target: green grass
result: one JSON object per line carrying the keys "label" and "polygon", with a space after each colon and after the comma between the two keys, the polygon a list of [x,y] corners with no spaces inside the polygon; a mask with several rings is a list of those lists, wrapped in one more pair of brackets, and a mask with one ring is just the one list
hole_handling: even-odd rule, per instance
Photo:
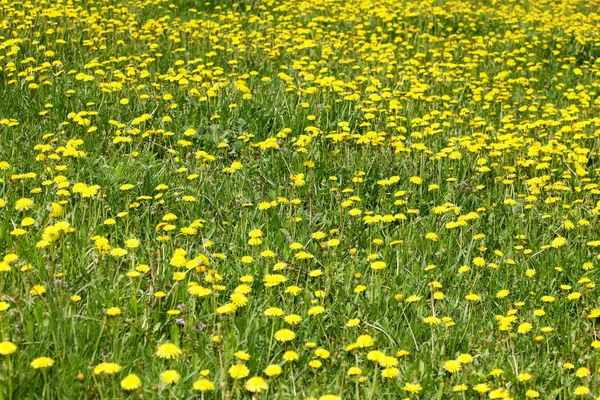
{"label": "green grass", "polygon": [[[0,384],[0,399],[111,398],[301,399],[458,398],[567,398],[599,396],[597,310],[599,182],[598,139],[600,132],[598,89],[600,20],[595,2],[583,0],[522,2],[470,1],[323,1],[182,2],[97,0],[89,2],[7,2],[0,4],[0,226]],[[163,343],[175,343],[182,353],[172,359],[159,358],[157,350]],[[252,394],[247,380],[262,376],[269,389]],[[94,373],[103,361],[123,368],[114,374]],[[249,375],[235,379],[229,371],[234,364],[245,364]],[[172,385],[160,380],[165,370],[176,370],[181,378]],[[296,335],[286,343],[274,338],[285,327]],[[207,296],[193,296],[191,283],[211,289]],[[444,367],[449,360],[460,360],[460,369],[453,374]],[[269,364],[282,367],[277,377],[264,372]],[[34,369],[41,361],[37,357],[50,357],[54,365]],[[281,317],[263,315],[272,306],[284,311]],[[290,313],[302,317],[297,325],[283,320]],[[249,234],[260,229],[260,242],[253,246]],[[284,352],[297,351],[298,360],[283,360]],[[29,209],[19,210],[23,197],[34,201]],[[194,390],[208,379],[215,390]],[[275,274],[281,274],[280,284],[264,285]],[[127,240],[136,238],[140,246],[128,248]],[[375,260],[384,262],[384,269],[373,269]],[[365,347],[351,349],[359,337]],[[128,387],[134,373],[141,382]],[[235,299],[237,308],[223,312]],[[173,259],[183,249],[186,259]]]}

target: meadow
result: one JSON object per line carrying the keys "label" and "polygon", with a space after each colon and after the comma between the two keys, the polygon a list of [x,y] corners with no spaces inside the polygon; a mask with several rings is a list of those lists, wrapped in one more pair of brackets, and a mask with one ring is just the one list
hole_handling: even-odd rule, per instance
{"label": "meadow", "polygon": [[0,400],[37,399],[454,399],[600,399],[600,338],[595,323],[599,317],[600,213],[600,16],[594,0],[245,0],[121,0],[1,0],[0,9]]}

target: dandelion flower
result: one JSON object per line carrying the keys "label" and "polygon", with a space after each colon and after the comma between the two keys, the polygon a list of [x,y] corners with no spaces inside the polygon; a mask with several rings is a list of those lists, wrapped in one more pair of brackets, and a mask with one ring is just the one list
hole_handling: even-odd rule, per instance
{"label": "dandelion flower", "polygon": [[575,396],[585,396],[589,394],[590,392],[590,391],[587,387],[583,386],[579,386],[575,388],[574,392]]}
{"label": "dandelion flower", "polygon": [[299,358],[299,357],[298,353],[292,350],[289,350],[285,352],[282,357],[283,359],[284,360],[289,362],[298,360]]}
{"label": "dandelion flower", "polygon": [[15,209],[18,211],[25,211],[30,210],[34,203],[33,200],[32,200],[28,198],[21,198],[15,202]]}
{"label": "dandelion flower", "polygon": [[268,390],[268,383],[261,377],[256,376],[251,378],[247,381],[246,382],[244,386],[247,391],[254,393],[259,393],[263,391]]}
{"label": "dandelion flower", "polygon": [[166,370],[160,374],[160,381],[166,384],[174,384],[178,382],[180,380],[181,376],[176,370]]}
{"label": "dandelion flower", "polygon": [[376,270],[385,269],[387,265],[383,262],[381,261],[377,261],[371,264],[371,269]]}
{"label": "dandelion flower", "polygon": [[308,315],[310,316],[317,315],[321,314],[325,312],[325,308],[322,306],[314,306],[308,310]]}
{"label": "dandelion flower", "polygon": [[142,386],[141,385],[141,381],[139,377],[135,374],[130,374],[125,377],[125,378],[121,380],[120,384],[123,389],[127,391],[131,391],[137,389]]}
{"label": "dandelion flower", "polygon": [[288,329],[282,329],[278,331],[277,331],[274,336],[277,341],[282,342],[287,342],[293,340],[296,336],[296,334],[292,331]]}
{"label": "dandelion flower", "polygon": [[418,383],[405,383],[403,387],[402,386],[402,390],[406,391],[412,394],[417,394],[422,391],[422,386]]}
{"label": "dandelion flower", "polygon": [[54,365],[54,360],[48,357],[42,356],[44,357],[39,357],[30,362],[30,366],[35,369],[42,369],[50,367]]}
{"label": "dandelion flower", "polygon": [[517,379],[519,382],[523,382],[528,381],[532,379],[532,375],[528,373],[521,373],[517,375]]}
{"label": "dandelion flower", "polygon": [[489,391],[490,389],[489,385],[488,385],[484,383],[481,383],[474,386],[473,385],[473,390],[474,390],[479,393],[485,393]]}
{"label": "dandelion flower", "polygon": [[38,284],[33,286],[30,291],[30,294],[40,296],[46,293],[46,288],[43,286]]}
{"label": "dandelion flower", "polygon": [[[394,378],[399,375],[400,371],[398,368],[394,367],[387,367],[389,368],[384,368],[381,373],[383,378]],[[405,390],[408,390],[406,389],[402,388]]]}
{"label": "dandelion flower", "polygon": [[527,322],[524,322],[519,325],[517,329],[518,333],[523,334],[528,333],[532,328],[532,324]]}
{"label": "dandelion flower", "polygon": [[432,241],[436,241],[438,240],[438,236],[437,234],[433,232],[430,232],[426,234],[425,238]]}
{"label": "dandelion flower", "polygon": [[122,313],[121,309],[117,307],[112,307],[108,309],[107,308],[106,314],[109,316],[114,316],[121,315]]}
{"label": "dandelion flower", "polygon": [[473,361],[473,356],[467,353],[462,353],[457,357],[457,361],[458,361],[462,364],[467,364]]}
{"label": "dandelion flower", "polygon": [[468,388],[469,387],[465,384],[460,384],[453,387],[453,392],[457,393],[466,391]]}
{"label": "dandelion flower", "polygon": [[358,347],[363,348],[369,347],[373,346],[374,342],[373,338],[371,336],[367,335],[362,335],[357,338],[356,342],[355,342]]}
{"label": "dandelion flower", "polygon": [[265,368],[264,373],[269,377],[274,377],[280,375],[282,371],[282,369],[279,365],[271,364]]}
{"label": "dandelion flower", "polygon": [[295,325],[299,324],[302,320],[302,319],[303,318],[298,315],[294,314],[290,314],[286,316],[285,315],[284,320],[285,322],[291,325]]}
{"label": "dandelion flower", "polygon": [[563,237],[559,236],[560,237],[557,237],[552,241],[551,246],[554,248],[562,247],[563,246],[567,243],[567,239]]}
{"label": "dandelion flower", "polygon": [[249,369],[243,364],[239,364],[239,363],[231,366],[228,371],[229,375],[234,379],[239,379],[244,378],[249,375]]}
{"label": "dandelion flower", "polygon": [[96,375],[103,373],[110,375],[121,371],[122,367],[118,364],[114,363],[104,363],[104,362],[99,364],[94,368],[93,373]]}
{"label": "dandelion flower", "polygon": [[4,342],[0,342],[0,355],[8,355],[12,354],[17,351],[17,346],[13,343],[9,341],[2,341]]}
{"label": "dandelion flower", "polygon": [[164,359],[172,359],[176,358],[182,354],[182,350],[176,345],[172,343],[165,343],[161,345],[157,348],[156,354],[157,356]]}
{"label": "dandelion flower", "polygon": [[461,364],[459,361],[455,360],[449,360],[444,363],[443,368],[450,373],[453,373],[458,372],[461,368]]}
{"label": "dandelion flower", "polygon": [[234,354],[234,356],[240,360],[245,361],[249,360],[251,358],[250,354],[245,351],[239,350],[241,351],[236,351]]}
{"label": "dandelion flower", "polygon": [[213,383],[209,380],[205,378],[200,378],[193,383],[193,389],[200,392],[213,391],[215,390],[215,387]]}
{"label": "dandelion flower", "polygon": [[126,240],[125,245],[126,243],[126,247],[131,248],[135,248],[139,247],[140,243],[141,242],[137,239],[134,238]]}

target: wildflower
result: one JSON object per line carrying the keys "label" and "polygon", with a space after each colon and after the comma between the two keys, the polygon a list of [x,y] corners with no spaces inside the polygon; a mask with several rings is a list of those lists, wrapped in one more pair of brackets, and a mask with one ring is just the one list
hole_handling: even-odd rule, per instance
{"label": "wildflower", "polygon": [[176,358],[180,355],[182,354],[182,350],[176,345],[171,343],[165,343],[161,345],[157,348],[156,354],[157,356],[164,359],[172,359]]}
{"label": "wildflower", "polygon": [[452,390],[454,391],[453,392],[457,393],[466,391],[468,388],[469,387],[465,384],[461,384],[454,386]]}
{"label": "wildflower", "polygon": [[282,357],[283,359],[284,360],[289,362],[298,360],[299,359],[299,355],[294,351],[293,350],[289,350],[285,352]]}
{"label": "wildflower", "polygon": [[467,353],[462,353],[457,357],[457,361],[458,361],[462,364],[467,364],[473,361],[473,356]]}
{"label": "wildflower", "polygon": [[518,333],[523,334],[528,333],[532,328],[532,324],[528,323],[529,322],[525,322],[521,324],[520,324],[518,328]]}
{"label": "wildflower", "polygon": [[237,306],[233,303],[228,303],[224,305],[217,308],[216,310],[218,314],[226,314],[235,313],[237,309]]}
{"label": "wildflower", "polygon": [[234,379],[239,379],[244,378],[249,375],[249,369],[243,364],[239,364],[239,363],[231,366],[228,371],[229,375]]}
{"label": "wildflower", "polygon": [[110,250],[110,255],[114,257],[120,257],[124,256],[128,254],[128,251],[124,249],[120,248],[114,248]]}
{"label": "wildflower", "polygon": [[9,341],[2,341],[4,342],[0,342],[0,355],[8,355],[12,354],[17,351],[17,346],[13,343]]}
{"label": "wildflower", "polygon": [[288,329],[282,329],[278,331],[277,331],[274,336],[276,340],[281,342],[285,342],[293,340],[296,336],[296,334],[292,331]]}
{"label": "wildflower", "polygon": [[278,285],[288,280],[285,276],[279,274],[275,274],[273,275],[269,274],[264,277],[264,283],[266,287],[273,287]]}
{"label": "wildflower", "polygon": [[43,286],[38,284],[33,286],[30,291],[30,294],[40,296],[46,293],[46,288]]}
{"label": "wildflower", "polygon": [[254,393],[259,393],[268,389],[268,384],[263,378],[256,376],[247,380],[244,386],[246,390],[247,390]]}
{"label": "wildflower", "polygon": [[160,374],[160,381],[166,384],[174,384],[178,382],[181,378],[181,375],[175,370],[166,370]]}
{"label": "wildflower", "polygon": [[327,394],[322,396],[321,397],[320,395],[319,400],[342,400],[342,397],[340,396],[335,395],[331,394]]}
{"label": "wildflower", "polygon": [[202,392],[213,391],[215,390],[215,387],[213,383],[209,380],[203,377],[194,382],[193,384],[193,388],[194,390]]}
{"label": "wildflower", "polygon": [[33,200],[32,200],[28,198],[21,198],[15,202],[15,209],[18,211],[26,211],[32,208],[33,204],[34,204]]}
{"label": "wildflower", "polygon": [[441,321],[441,319],[434,316],[430,316],[423,319],[423,322],[430,325],[436,325],[440,323]]}
{"label": "wildflower", "polygon": [[113,374],[118,372],[122,370],[122,368],[119,364],[113,363],[104,363],[104,362],[99,364],[94,368],[93,373],[96,375],[103,373],[108,374]]}
{"label": "wildflower", "polygon": [[402,386],[402,390],[406,391],[412,394],[417,394],[422,391],[422,386],[418,383],[405,383],[403,387]]}
{"label": "wildflower", "polygon": [[483,383],[481,383],[474,386],[473,385],[473,390],[475,390],[477,392],[482,394],[487,392],[491,389],[490,388],[487,384]]}
{"label": "wildflower", "polygon": [[375,270],[378,270],[386,268],[387,264],[381,261],[377,261],[371,264],[371,268]]}
{"label": "wildflower", "polygon": [[528,380],[532,379],[532,375],[528,373],[519,373],[521,374],[517,375],[517,380],[521,382],[530,381]]}
{"label": "wildflower", "polygon": [[559,237],[554,238],[551,244],[552,247],[555,248],[561,247],[565,245],[567,243],[567,239],[563,237],[559,236]]}
{"label": "wildflower", "polygon": [[[381,373],[383,378],[394,378],[399,375],[400,371],[398,368],[393,367],[389,367],[384,369],[383,369]],[[402,388],[412,393],[418,393],[418,390],[417,392],[413,392],[407,389],[405,384],[405,388]]]}
{"label": "wildflower", "polygon": [[479,295],[475,294],[468,294],[465,298],[466,300],[475,302],[480,300],[482,298]]}
{"label": "wildflower", "polygon": [[364,348],[373,346],[374,342],[373,338],[371,336],[367,335],[360,335],[356,340],[356,345],[361,348]]}
{"label": "wildflower", "polygon": [[590,392],[590,391],[587,387],[583,386],[579,386],[575,388],[574,393],[575,396],[585,396],[589,394]]}
{"label": "wildflower", "polygon": [[35,369],[42,369],[50,367],[54,365],[54,360],[48,357],[39,357],[30,362],[30,366]]}
{"label": "wildflower", "polygon": [[137,239],[133,238],[134,239],[128,239],[126,242],[126,247],[131,248],[135,248],[139,247],[140,243],[141,242]]}
{"label": "wildflower", "polygon": [[405,302],[410,303],[418,302],[421,298],[421,296],[415,295],[411,295],[406,298]]}
{"label": "wildflower", "polygon": [[274,377],[280,375],[282,371],[282,368],[278,365],[271,364],[265,368],[264,373],[269,377]]}
{"label": "wildflower", "polygon": [[266,316],[271,317],[276,317],[280,316],[284,314],[283,310],[277,307],[271,307],[267,309],[266,309],[263,314]]}
{"label": "wildflower", "polygon": [[444,363],[443,368],[447,371],[451,373],[454,373],[460,370],[461,368],[461,364],[459,361],[455,360],[449,360]]}
{"label": "wildflower", "polygon": [[284,320],[285,322],[291,325],[295,325],[299,324],[302,320],[302,319],[303,318],[298,315],[294,314],[290,314],[286,316],[285,315]]}
{"label": "wildflower", "polygon": [[430,232],[426,234],[425,238],[432,241],[436,241],[438,240],[438,236],[437,234],[433,232]]}
{"label": "wildflower", "polygon": [[112,307],[108,309],[107,308],[106,314],[109,316],[114,316],[121,315],[122,313],[120,308],[116,307]]}
{"label": "wildflower", "polygon": [[250,360],[251,356],[248,352],[241,350],[234,352],[234,356],[240,360],[245,361]]}
{"label": "wildflower", "polygon": [[509,392],[505,389],[504,388],[501,388],[497,389],[490,391],[488,396],[489,396],[490,399],[503,399],[508,397],[509,396]]}
{"label": "wildflower", "polygon": [[317,315],[321,314],[325,312],[325,308],[321,306],[314,306],[308,310],[308,315],[310,316]]}
{"label": "wildflower", "polygon": [[33,225],[35,222],[35,220],[33,218],[27,217],[21,221],[21,226],[25,227]]}
{"label": "wildflower", "polygon": [[139,377],[135,374],[130,374],[125,377],[125,378],[121,380],[120,384],[123,389],[127,391],[131,391],[137,389],[142,386],[141,385],[141,381]]}

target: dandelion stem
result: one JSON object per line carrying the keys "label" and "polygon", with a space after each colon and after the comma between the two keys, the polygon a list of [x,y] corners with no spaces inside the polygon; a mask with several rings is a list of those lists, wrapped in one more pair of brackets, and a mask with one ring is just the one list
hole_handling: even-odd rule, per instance
{"label": "dandelion stem", "polygon": [[270,362],[270,358],[272,347],[273,339],[274,335],[275,319],[273,319],[272,324],[272,326],[270,336],[269,347],[268,351],[267,362]]}
{"label": "dandelion stem", "polygon": [[11,400],[12,400],[12,396],[13,392],[12,387],[12,378],[11,371],[12,363],[10,357],[11,356],[7,356],[7,364],[8,392],[8,399]]}

